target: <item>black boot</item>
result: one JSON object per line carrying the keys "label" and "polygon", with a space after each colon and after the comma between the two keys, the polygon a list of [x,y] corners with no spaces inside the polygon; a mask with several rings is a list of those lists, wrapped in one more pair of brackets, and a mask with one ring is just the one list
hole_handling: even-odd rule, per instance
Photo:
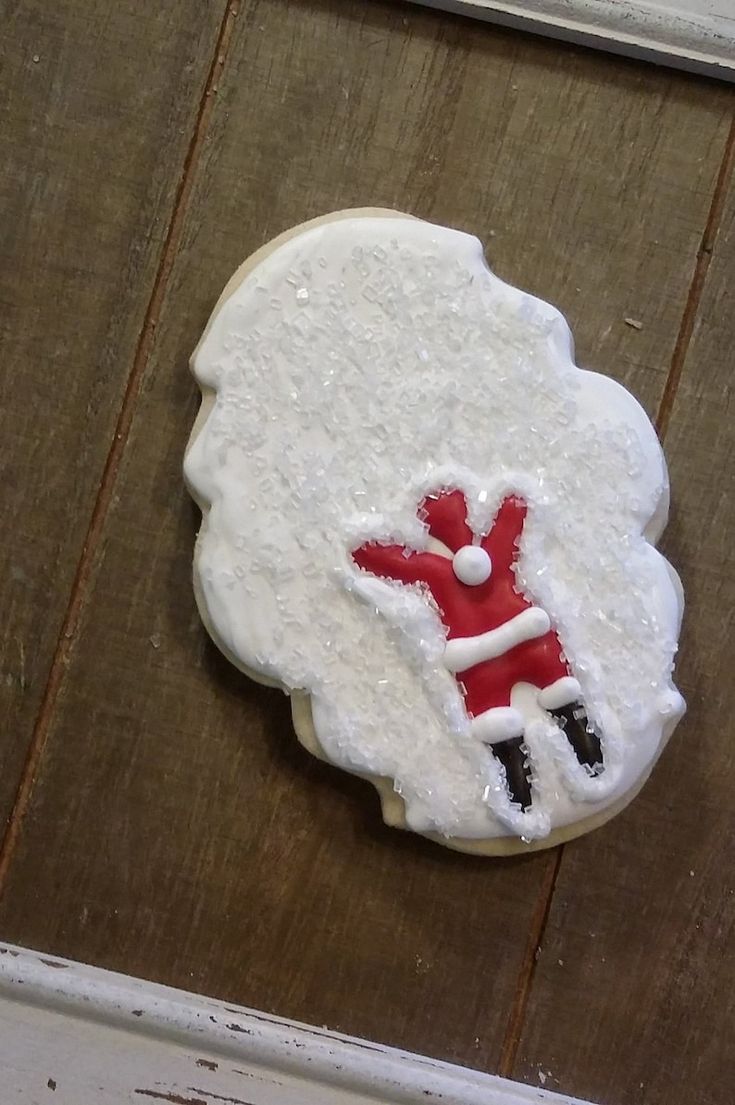
{"label": "black boot", "polygon": [[496,743],[490,746],[493,753],[505,770],[507,787],[511,801],[520,804],[524,811],[532,805],[532,794],[530,780],[530,771],[527,761],[527,756],[523,748],[523,737],[518,737]]}
{"label": "black boot", "polygon": [[565,735],[572,746],[580,764],[589,767],[595,775],[599,775],[603,769],[603,758],[600,739],[589,720],[584,705],[580,702],[575,702],[549,712]]}

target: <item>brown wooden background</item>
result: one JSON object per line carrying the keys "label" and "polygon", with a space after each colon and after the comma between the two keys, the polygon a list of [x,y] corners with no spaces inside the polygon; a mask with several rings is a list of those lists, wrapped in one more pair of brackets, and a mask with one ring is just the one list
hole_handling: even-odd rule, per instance
{"label": "brown wooden background", "polygon": [[[732,1105],[735,1068],[735,888],[733,612],[733,399],[735,199],[732,177],[734,92],[723,85],[544,41],[403,4],[364,0],[158,0],[7,0],[3,3],[2,276],[2,485],[0,819],[7,823],[0,858],[0,937],[599,1100],[607,1105]],[[286,699],[238,676],[208,643],[195,611],[189,578],[196,515],[179,478],[182,452],[198,401],[186,362],[222,285],[242,258],[282,229],[333,208],[390,205],[477,233],[500,275],[559,305],[573,325],[580,362],[622,379],[657,418],[671,465],[675,502],[665,550],[683,574],[689,602],[678,676],[690,709],[653,779],[628,811],[594,834],[553,852],[508,862],[466,858],[382,827],[373,789],[311,760],[294,742]]]}

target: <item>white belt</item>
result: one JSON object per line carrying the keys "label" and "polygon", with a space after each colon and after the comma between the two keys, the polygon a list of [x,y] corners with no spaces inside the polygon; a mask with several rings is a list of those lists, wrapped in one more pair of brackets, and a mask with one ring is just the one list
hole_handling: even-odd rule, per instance
{"label": "white belt", "polygon": [[470,637],[459,637],[449,640],[446,645],[444,655],[444,663],[451,672],[460,673],[484,661],[499,657],[521,643],[544,635],[552,628],[548,615],[543,609],[536,607],[529,607],[505,623],[485,633]]}

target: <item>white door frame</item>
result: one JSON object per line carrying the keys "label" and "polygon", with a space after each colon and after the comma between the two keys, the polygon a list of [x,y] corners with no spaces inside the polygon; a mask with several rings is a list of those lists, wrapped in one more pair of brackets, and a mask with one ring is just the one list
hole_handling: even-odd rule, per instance
{"label": "white door frame", "polygon": [[413,0],[413,2],[494,22],[499,24],[650,61],[661,63],[728,80],[735,80],[735,0]]}
{"label": "white door frame", "polygon": [[472,1070],[254,1011],[0,942],[0,1099],[22,1105],[271,1105],[590,1105],[574,1099]]}

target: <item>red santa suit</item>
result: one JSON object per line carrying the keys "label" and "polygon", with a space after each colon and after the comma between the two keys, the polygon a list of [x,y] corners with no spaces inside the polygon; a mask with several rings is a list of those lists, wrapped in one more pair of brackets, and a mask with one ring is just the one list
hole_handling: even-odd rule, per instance
{"label": "red santa suit", "polygon": [[523,715],[511,706],[511,693],[516,683],[527,682],[539,689],[538,702],[544,709],[555,710],[579,700],[581,690],[563,655],[561,644],[546,612],[518,591],[514,568],[527,509],[526,503],[516,495],[504,499],[489,533],[479,539],[468,526],[465,496],[458,490],[426,497],[418,513],[426,521],[430,536],[445,546],[446,552],[410,550],[400,545],[364,544],[351,553],[359,567],[379,577],[424,584],[430,590],[448,634],[443,661],[459,682],[475,735],[489,745],[523,735]]}

